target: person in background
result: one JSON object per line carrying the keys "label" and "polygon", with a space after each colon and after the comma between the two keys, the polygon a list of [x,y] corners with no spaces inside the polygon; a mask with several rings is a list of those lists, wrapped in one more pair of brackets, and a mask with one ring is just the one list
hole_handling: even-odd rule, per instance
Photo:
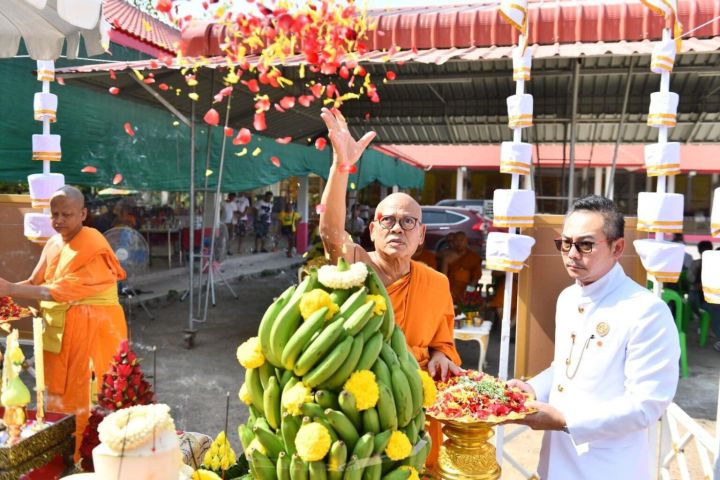
{"label": "person in background", "polygon": [[420,244],[417,249],[415,253],[412,257],[412,260],[423,263],[432,269],[437,270],[437,262],[435,253],[432,251],[424,248],[424,244]]}
{"label": "person in background", "polygon": [[127,327],[123,310],[118,299],[118,281],[125,279],[126,274],[104,236],[95,229],[82,226],[87,213],[82,193],[74,187],[64,186],[51,196],[50,205],[53,227],[58,233],[50,238],[43,249],[40,259],[29,279],[14,284],[0,278],[0,295],[39,301],[41,314],[46,324],[43,336],[44,348],[44,363],[48,394],[47,411],[67,413],[76,415],[75,425],[76,461],[83,434],[89,416],[89,399],[96,394],[90,391],[91,359],[96,378],[102,378],[121,342],[127,339]]}
{"label": "person in background", "polygon": [[227,228],[228,234],[227,251],[227,255],[233,255],[230,251],[230,240],[232,240],[234,233],[233,225],[236,219],[238,211],[238,206],[236,202],[236,193],[229,193],[221,206],[221,222],[224,223]]}
{"label": "person in background", "polygon": [[673,399],[678,385],[680,348],[677,329],[669,308],[662,300],[627,276],[618,262],[625,249],[624,218],[611,199],[591,194],[575,201],[565,219],[561,236],[555,240],[562,262],[574,284],[562,291],[557,300],[555,328],[554,357],[550,366],[527,382],[512,380],[508,383],[537,399],[526,404],[537,411],[516,422],[544,432],[538,469],[542,479],[625,480],[650,480],[655,472],[650,471],[651,448],[648,429],[656,423]]}
{"label": "person in background", "polygon": [[301,215],[296,211],[295,206],[288,198],[283,209],[278,216],[281,224],[281,233],[286,237],[288,242],[287,253],[287,257],[292,257],[292,252],[295,245],[296,229],[297,223],[301,220]]}
{"label": "person in background", "polygon": [[450,247],[440,263],[440,272],[446,275],[450,283],[452,297],[455,302],[462,302],[465,293],[475,291],[478,287],[478,283],[482,275],[482,259],[478,254],[468,248],[468,241],[464,232],[455,232],[450,241]]}
{"label": "person in background", "polygon": [[702,255],[704,251],[713,250],[713,244],[709,241],[705,240],[698,243],[697,249],[701,257],[693,261],[688,273],[689,293],[689,303],[694,315],[699,317],[701,308],[710,314],[712,331],[717,341],[713,343],[713,348],[720,353],[720,305],[706,302],[704,296],[702,288]]}
{"label": "person in background", "polygon": [[345,228],[352,238],[354,243],[360,244],[360,239],[365,229],[366,223],[360,216],[361,207],[359,203],[354,203],[350,210],[350,215],[345,224]]}
{"label": "person in background", "polygon": [[[693,258],[686,250],[684,253],[681,274],[677,282],[663,284],[663,287],[676,291],[682,294],[689,293],[690,289],[690,285],[688,279],[690,269],[693,263]],[[677,243],[683,243],[683,235],[680,233],[674,233],[670,241]]]}
{"label": "person in background", "polygon": [[272,221],[273,197],[272,191],[266,191],[261,200],[256,201],[255,210],[254,228],[255,234],[255,249],[253,253],[263,252],[267,252],[265,245],[265,241],[269,232],[270,226]]}

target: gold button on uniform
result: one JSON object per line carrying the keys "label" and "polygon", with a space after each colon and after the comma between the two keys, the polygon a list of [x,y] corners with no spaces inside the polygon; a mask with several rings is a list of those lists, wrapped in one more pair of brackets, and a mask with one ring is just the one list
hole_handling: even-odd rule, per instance
{"label": "gold button on uniform", "polygon": [[562,385],[558,384],[558,388],[557,386],[559,392],[563,392],[564,391],[564,387]]}
{"label": "gold button on uniform", "polygon": [[579,305],[578,308],[578,312],[581,314],[583,314],[585,310],[585,307],[583,305]]}

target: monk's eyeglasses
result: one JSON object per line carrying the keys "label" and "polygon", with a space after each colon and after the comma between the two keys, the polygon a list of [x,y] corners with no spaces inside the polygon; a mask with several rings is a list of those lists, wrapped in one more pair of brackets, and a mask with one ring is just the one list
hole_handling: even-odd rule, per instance
{"label": "monk's eyeglasses", "polygon": [[569,239],[558,238],[553,240],[557,249],[563,253],[569,253],[573,246],[574,246],[579,253],[584,254],[588,254],[592,253],[594,244],[607,243],[609,240],[602,240],[594,242],[592,241],[585,241],[573,242]]}
{"label": "monk's eyeglasses", "polygon": [[384,216],[378,215],[376,220],[383,229],[389,230],[393,228],[398,221],[401,228],[406,231],[411,231],[417,226],[418,222],[418,218],[407,216],[401,217],[398,219],[394,216],[390,215],[388,216]]}

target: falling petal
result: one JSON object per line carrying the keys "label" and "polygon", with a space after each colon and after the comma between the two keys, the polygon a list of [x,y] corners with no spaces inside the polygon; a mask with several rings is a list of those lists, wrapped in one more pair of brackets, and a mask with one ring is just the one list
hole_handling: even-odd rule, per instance
{"label": "falling petal", "polygon": [[214,172],[210,169],[207,169],[205,172],[205,176],[208,177],[212,175],[213,173]]}
{"label": "falling petal", "polygon": [[260,89],[259,88],[258,81],[254,79],[250,79],[252,80],[245,81],[245,80],[241,81],[241,83],[247,86],[249,90],[253,93],[257,93]]}
{"label": "falling petal", "polygon": [[155,9],[166,14],[170,12],[172,8],[172,4],[171,0],[158,0],[156,4],[155,5]]}
{"label": "falling petal", "polygon": [[272,156],[271,159],[272,164],[276,167],[280,167],[281,165],[281,163],[278,157],[274,156]]}
{"label": "falling petal", "polygon": [[114,70],[109,70],[109,73],[110,77],[112,80],[116,80],[116,74]]}
{"label": "falling petal", "polygon": [[176,120],[172,122],[172,124],[175,128],[176,127],[180,125],[180,122]]}
{"label": "falling petal", "polygon": [[203,118],[204,121],[208,124],[212,126],[217,126],[219,123],[219,114],[215,109],[211,108],[206,113]]}
{"label": "falling petal", "polygon": [[326,205],[322,204],[318,204],[315,208],[316,213],[320,215],[321,214],[323,214],[326,210],[327,209]]}
{"label": "falling petal", "polygon": [[57,79],[56,80],[59,85],[64,86],[65,84],[65,79],[62,77],[57,77]]}
{"label": "falling petal", "polygon": [[292,137],[291,136],[288,136],[284,137],[276,138],[276,140],[275,141],[280,144],[287,144],[291,142],[292,141]]}
{"label": "falling petal", "polygon": [[124,125],[124,129],[126,134],[132,137],[133,136],[135,136],[135,132],[131,124],[132,123],[126,122]]}
{"label": "falling petal", "polygon": [[247,148],[243,148],[241,151],[237,152],[235,152],[235,155],[239,157],[243,156],[247,154]]}
{"label": "falling petal", "polygon": [[303,95],[298,98],[298,103],[305,107],[309,107],[312,102],[314,101],[315,97],[311,95]]}
{"label": "falling petal", "polygon": [[117,185],[121,183],[123,181],[123,177],[122,174],[118,173],[114,176],[112,181],[113,185]]}
{"label": "falling petal", "polygon": [[350,185],[351,190],[355,190],[356,188],[356,184],[353,182],[351,182]]}
{"label": "falling petal", "polygon": [[266,123],[265,116],[264,112],[255,113],[253,125],[256,131],[262,131],[267,128]]}
{"label": "falling petal", "polygon": [[262,151],[263,150],[259,147],[257,147],[253,150],[252,155],[252,156],[257,157]]}
{"label": "falling petal", "polygon": [[279,102],[280,106],[285,109],[292,109],[295,105],[295,97],[293,96],[284,96]]}
{"label": "falling petal", "polygon": [[155,79],[151,77],[148,77],[143,80],[144,83],[150,85],[155,83]]}
{"label": "falling petal", "polygon": [[389,81],[395,80],[396,76],[396,73],[393,71],[388,71],[385,76]]}
{"label": "falling petal", "polygon": [[115,95],[119,94],[120,90],[118,87],[110,87],[108,90],[110,94]]}
{"label": "falling petal", "polygon": [[219,103],[223,101],[224,100],[224,96],[220,94],[216,94],[213,98],[213,103]]}
{"label": "falling petal", "polygon": [[132,70],[136,77],[140,80],[144,80],[144,77],[142,73],[138,70],[133,68]]}
{"label": "falling petal", "polygon": [[321,84],[317,83],[310,87],[311,91],[315,97],[320,98],[322,95],[324,90],[324,86]]}
{"label": "falling petal", "polygon": [[90,165],[83,167],[81,170],[82,173],[95,173],[97,172],[97,168],[93,166],[88,166]]}
{"label": "falling petal", "polygon": [[232,143],[235,145],[244,145],[250,143],[252,138],[252,134],[249,129],[245,128],[241,128],[238,132],[237,136],[234,138]]}
{"label": "falling petal", "polygon": [[315,148],[320,151],[324,150],[327,144],[327,140],[323,137],[320,137],[316,139],[315,144]]}
{"label": "falling petal", "polygon": [[188,94],[188,97],[194,101],[197,101],[199,99],[199,95],[197,93],[193,92],[193,93]]}
{"label": "falling petal", "polygon": [[165,91],[169,90],[170,87],[166,84],[164,83],[160,83],[158,86],[159,89]]}
{"label": "falling petal", "polygon": [[143,23],[144,29],[148,32],[152,31],[152,26],[147,20],[143,19],[142,21]]}
{"label": "falling petal", "polygon": [[227,87],[223,88],[219,93],[223,95],[224,96],[228,96],[232,93],[233,89],[232,85]]}
{"label": "falling petal", "polygon": [[234,132],[233,128],[229,127],[224,127],[224,132],[225,136],[229,137],[233,136]]}
{"label": "falling petal", "polygon": [[276,109],[275,110],[281,113],[285,113],[286,111],[286,110],[282,108],[279,104],[276,103],[272,106]]}

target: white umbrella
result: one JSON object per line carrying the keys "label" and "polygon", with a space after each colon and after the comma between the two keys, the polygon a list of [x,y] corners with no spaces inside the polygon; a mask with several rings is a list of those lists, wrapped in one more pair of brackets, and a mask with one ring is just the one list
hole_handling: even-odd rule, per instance
{"label": "white umbrella", "polygon": [[109,44],[109,36],[110,26],[102,14],[102,0],[1,0],[0,5],[0,58],[8,58],[16,56],[22,38],[31,58],[37,60],[54,60],[63,54],[63,47],[66,43],[65,54],[68,58],[76,58],[79,50],[80,38],[84,38],[88,56],[98,55],[106,51]]}

